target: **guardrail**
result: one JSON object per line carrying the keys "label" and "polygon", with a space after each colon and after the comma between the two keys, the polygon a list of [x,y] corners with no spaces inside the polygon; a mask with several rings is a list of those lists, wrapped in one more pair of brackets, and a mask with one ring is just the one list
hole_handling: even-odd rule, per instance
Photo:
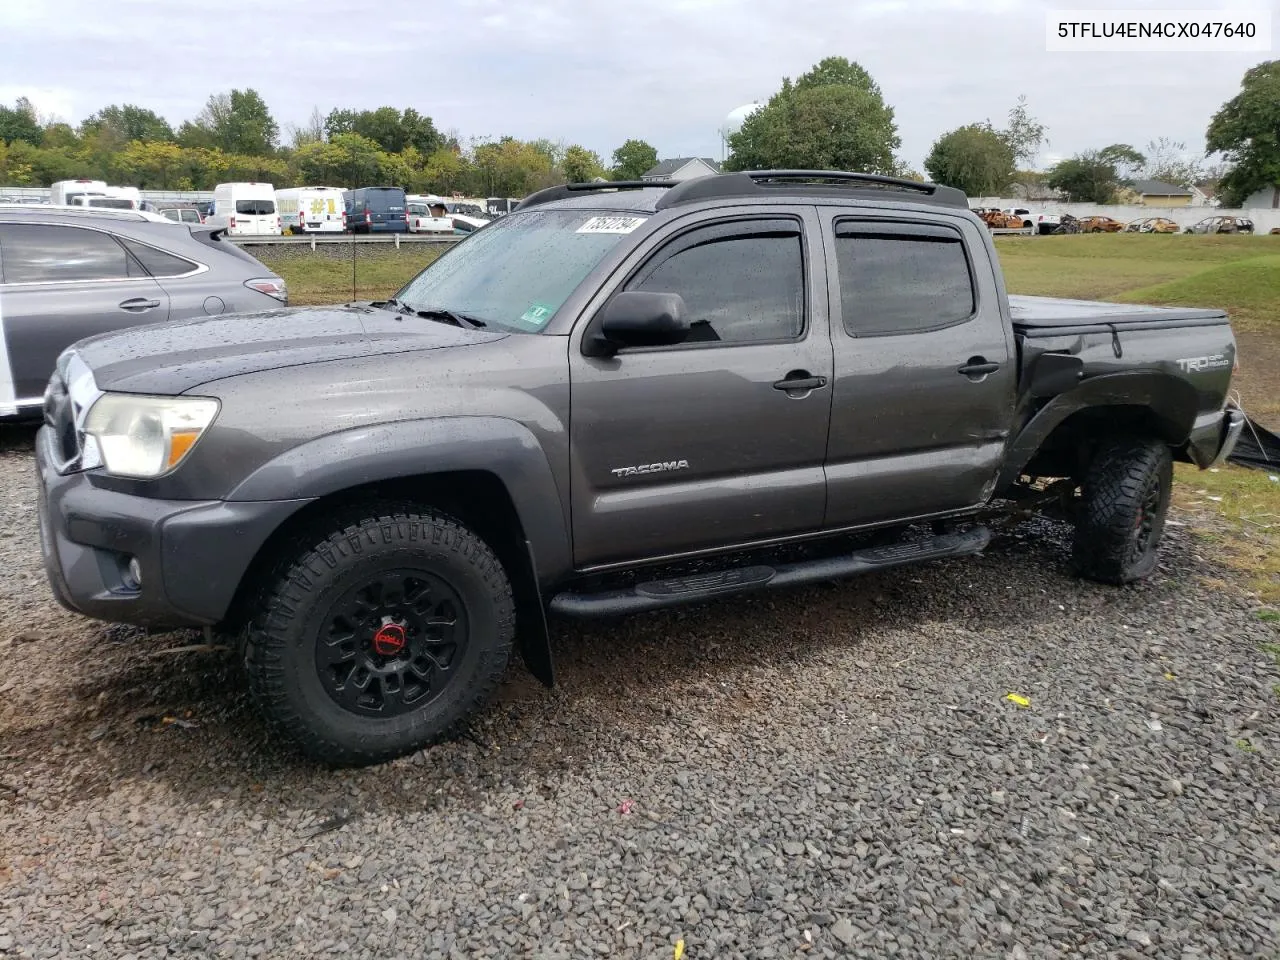
{"label": "guardrail", "polygon": [[296,236],[228,236],[224,235],[224,239],[238,246],[254,246],[307,245],[314,251],[318,245],[349,244],[392,244],[397,250],[403,243],[416,244],[454,244],[465,237],[458,235],[407,234],[396,233],[387,235],[315,234]]}

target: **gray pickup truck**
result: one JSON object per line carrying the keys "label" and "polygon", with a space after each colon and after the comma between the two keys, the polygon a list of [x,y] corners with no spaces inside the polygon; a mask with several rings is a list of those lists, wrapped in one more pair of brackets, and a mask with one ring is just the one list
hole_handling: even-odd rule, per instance
{"label": "gray pickup truck", "polygon": [[1117,585],[1152,573],[1170,495],[1172,460],[1208,467],[1229,455],[1244,419],[1226,400],[1235,361],[1234,337],[1223,312],[1007,296],[989,233],[956,189],[858,174],[765,170],[672,183],[573,184],[542,191],[453,247],[387,301],[203,319],[105,334],[69,348],[50,383],[37,444],[42,547],[50,584],[66,607],[109,621],[209,628],[237,637],[253,693],[274,727],[329,764],[376,763],[433,742],[487,697],[517,647],[535,676],[553,682],[547,617],[616,615],[980,552],[990,539],[982,519],[1000,505],[1050,505],[1076,523],[1074,563],[1082,576]]}

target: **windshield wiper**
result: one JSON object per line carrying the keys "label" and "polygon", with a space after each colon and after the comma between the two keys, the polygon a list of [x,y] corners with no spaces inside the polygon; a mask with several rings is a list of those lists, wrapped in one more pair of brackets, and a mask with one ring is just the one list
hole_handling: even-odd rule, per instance
{"label": "windshield wiper", "polygon": [[467,329],[479,329],[487,326],[485,321],[467,314],[445,309],[436,308],[416,310],[405,305],[400,307],[400,312],[414,315],[424,319],[447,323]]}

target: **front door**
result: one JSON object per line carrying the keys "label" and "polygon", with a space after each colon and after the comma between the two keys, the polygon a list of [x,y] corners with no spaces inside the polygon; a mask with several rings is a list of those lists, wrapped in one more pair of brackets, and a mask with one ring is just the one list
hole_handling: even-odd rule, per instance
{"label": "front door", "polygon": [[997,283],[981,229],[967,218],[922,214],[898,218],[856,217],[830,210],[823,216],[827,234],[836,376],[828,457],[828,527],[846,527],[944,513],[979,504],[990,496],[1013,420],[1017,374],[1009,323],[1002,311],[1003,291]]}
{"label": "front door", "polygon": [[162,321],[169,317],[169,296],[111,234],[92,228],[50,224],[0,222],[0,317],[15,403],[21,406],[39,404],[60,351],[80,339],[129,326]]}
{"label": "front door", "polygon": [[580,348],[585,322],[579,324],[570,346],[572,387],[571,442],[574,560],[582,568],[673,555],[811,530],[821,526],[825,501],[823,465],[831,399],[832,359],[818,225],[812,214],[762,213],[758,206],[746,214],[689,227],[674,224],[640,248],[616,289],[677,293],[684,299],[693,330],[685,343],[669,347],[624,349],[612,358],[584,357]]}

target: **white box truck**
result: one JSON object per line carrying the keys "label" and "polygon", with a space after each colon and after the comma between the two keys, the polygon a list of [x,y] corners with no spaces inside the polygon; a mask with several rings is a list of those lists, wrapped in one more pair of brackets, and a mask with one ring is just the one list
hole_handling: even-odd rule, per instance
{"label": "white box truck", "polygon": [[341,233],[345,231],[345,213],[342,187],[306,186],[276,190],[275,194],[277,206],[283,230],[289,233]]}
{"label": "white box truck", "polygon": [[233,236],[280,236],[282,232],[281,218],[277,208],[275,191],[272,184],[255,182],[218,183],[214,189],[214,198],[212,211],[205,224],[225,228],[227,234]]}

